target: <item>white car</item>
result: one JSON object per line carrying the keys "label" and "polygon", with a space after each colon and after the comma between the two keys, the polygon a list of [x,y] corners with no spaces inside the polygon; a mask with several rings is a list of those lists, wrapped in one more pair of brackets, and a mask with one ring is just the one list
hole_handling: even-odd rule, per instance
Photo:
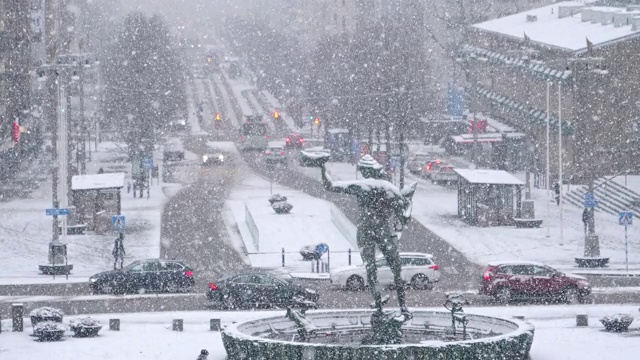
{"label": "white car", "polygon": [[[401,277],[405,284],[409,284],[416,289],[432,289],[434,284],[439,281],[440,275],[439,267],[434,261],[432,255],[421,253],[400,253],[401,265]],[[337,269],[331,272],[330,279],[333,286],[345,287],[350,290],[361,290],[365,288],[366,282],[366,269],[364,265],[359,265]],[[378,284],[386,286],[394,285],[393,276],[392,272],[385,258],[379,256],[376,260]]]}

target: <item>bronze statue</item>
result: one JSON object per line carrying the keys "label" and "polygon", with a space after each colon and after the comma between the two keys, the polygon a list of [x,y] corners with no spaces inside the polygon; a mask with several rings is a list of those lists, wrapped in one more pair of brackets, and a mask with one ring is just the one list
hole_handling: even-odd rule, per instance
{"label": "bronze statue", "polygon": [[[357,229],[357,242],[367,273],[367,285],[374,299],[372,306],[377,310],[372,317],[372,327],[373,333],[363,341],[368,344],[388,344],[401,342],[402,335],[400,329],[403,323],[411,319],[411,315],[408,310],[405,303],[405,285],[401,277],[401,267],[398,249],[398,242],[403,228],[410,220],[412,204],[411,200],[416,188],[416,183],[401,190],[386,180],[386,173],[381,165],[369,155],[364,155],[356,165],[364,178],[360,180],[340,182],[333,182],[324,165],[328,161],[329,155],[320,153],[311,153],[302,151],[301,156],[306,157],[307,163],[314,163],[321,168],[322,180],[325,189],[333,192],[354,195],[358,198],[359,214]],[[393,273],[395,286],[401,313],[400,318],[391,312],[384,313],[383,305],[388,301],[388,297],[382,298],[380,293],[376,287],[378,283],[375,256],[376,245],[387,261]]]}

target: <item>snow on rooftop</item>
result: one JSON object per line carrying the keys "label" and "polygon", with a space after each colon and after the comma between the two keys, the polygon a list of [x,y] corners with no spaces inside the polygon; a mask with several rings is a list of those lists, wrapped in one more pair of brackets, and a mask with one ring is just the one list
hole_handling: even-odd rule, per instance
{"label": "snow on rooftop", "polygon": [[454,171],[467,181],[474,184],[484,184],[507,185],[524,185],[524,183],[514,176],[506,171],[500,170],[474,169],[462,169],[454,168]]}
{"label": "snow on rooftop", "polygon": [[[639,11],[629,11],[622,7],[585,7],[584,2],[572,1],[565,1],[473,25],[475,28],[524,40],[525,34],[533,42],[576,51],[587,49],[587,39],[595,46],[628,37],[640,34],[640,30],[634,30],[633,25],[636,17],[640,17]],[[567,16],[559,17],[560,12]]]}
{"label": "snow on rooftop", "polygon": [[72,177],[72,190],[106,189],[107,188],[120,188],[124,186],[125,173],[107,173],[105,174],[77,175]]}

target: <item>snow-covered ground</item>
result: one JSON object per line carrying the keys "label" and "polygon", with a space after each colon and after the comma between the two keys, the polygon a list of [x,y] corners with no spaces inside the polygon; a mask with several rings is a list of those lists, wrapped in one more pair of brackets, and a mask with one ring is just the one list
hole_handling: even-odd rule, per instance
{"label": "snow-covered ground", "polygon": [[[0,336],[0,353],[3,359],[39,359],[46,355],[48,360],[85,359],[107,360],[116,359],[195,359],[202,348],[210,351],[209,360],[224,360],[226,356],[219,331],[209,331],[209,319],[220,319],[223,328],[233,323],[269,316],[284,316],[284,311],[223,312],[205,311],[201,312],[171,312],[128,314],[102,314],[91,316],[103,324],[103,328],[97,338],[74,338],[69,331],[61,342],[37,342],[33,336],[29,319],[24,319],[25,331],[21,333],[10,332],[10,320],[2,320],[3,332]],[[607,333],[599,321],[603,316],[618,313],[638,314],[637,306],[623,305],[591,305],[559,306],[530,306],[465,308],[467,313],[504,317],[523,316],[536,327],[531,354],[531,360],[575,360],[632,359],[640,352],[640,344],[637,340],[640,324],[632,323],[628,333]],[[588,314],[590,326],[577,328],[575,317],[579,313]],[[120,332],[108,331],[109,318],[120,318]],[[184,331],[176,332],[171,329],[173,319],[184,319]],[[64,323],[79,318],[76,316],[64,316]],[[443,311],[443,307],[428,309]]]}
{"label": "snow-covered ground", "polygon": [[[563,212],[563,237],[560,241],[560,208],[548,197],[545,190],[534,189],[531,194],[535,204],[536,217],[544,219],[543,227],[536,229],[521,229],[506,226],[494,227],[476,227],[468,225],[457,217],[457,189],[433,184],[407,173],[407,184],[418,180],[419,186],[415,195],[412,216],[422,224],[473,261],[483,265],[492,260],[529,260],[543,262],[563,269],[574,268],[574,257],[583,255],[584,235],[581,209],[565,205]],[[624,228],[618,224],[617,217],[604,214],[596,214],[596,228],[599,235],[602,255],[610,257],[611,269],[620,269],[624,267],[625,257]],[[328,163],[328,169],[335,180],[352,180],[360,176],[353,165],[346,163]],[[630,269],[640,269],[640,242],[629,240],[629,256]],[[312,178],[320,180],[320,175],[318,169],[299,167],[299,171]],[[640,227],[632,227],[628,229],[629,239],[636,239],[640,237]],[[549,201],[550,216],[545,215]],[[550,237],[546,237],[548,225]]]}
{"label": "snow-covered ground", "polygon": [[[0,204],[0,209],[3,213],[4,221],[0,228],[0,262],[7,271],[0,272],[0,284],[50,283],[67,281],[63,275],[56,277],[41,275],[38,270],[38,265],[47,263],[48,245],[52,238],[52,217],[45,215],[45,209],[51,208],[51,185],[50,179],[26,199],[16,200]],[[160,253],[160,231],[161,209],[168,196],[176,192],[180,185],[159,183],[154,179],[150,190],[151,198],[135,199],[126,190],[131,164],[126,162],[126,154],[124,145],[111,142],[102,142],[92,154],[92,160],[87,166],[87,173],[94,174],[101,168],[108,172],[122,171],[126,173],[125,186],[121,191],[122,201],[122,213],[126,218],[127,226],[124,243],[126,251],[125,264],[135,259],[159,257]],[[110,231],[102,235],[91,234],[67,236],[65,241],[68,245],[68,260],[74,267],[68,281],[85,282],[90,275],[100,271],[108,270],[113,265],[111,252],[116,234]],[[157,151],[154,155],[154,163],[161,163],[161,152]]]}
{"label": "snow-covered ground", "polygon": [[[352,258],[353,264],[360,264],[360,257],[353,243],[352,245],[331,221],[331,211],[334,206],[330,203],[291,189],[273,184],[272,193],[287,196],[288,202],[294,206],[290,215],[277,215],[269,205],[268,200],[271,194],[269,181],[254,175],[250,175],[232,190],[226,205],[230,211],[243,240],[243,245],[247,250],[252,266],[257,267],[280,267],[282,260],[282,248],[285,250],[285,267],[292,272],[311,272],[311,264],[302,260],[298,250],[305,245],[314,245],[322,242],[329,245],[331,267],[348,265],[348,250],[353,249]],[[257,247],[245,220],[245,206],[249,211],[258,230],[259,243]]]}

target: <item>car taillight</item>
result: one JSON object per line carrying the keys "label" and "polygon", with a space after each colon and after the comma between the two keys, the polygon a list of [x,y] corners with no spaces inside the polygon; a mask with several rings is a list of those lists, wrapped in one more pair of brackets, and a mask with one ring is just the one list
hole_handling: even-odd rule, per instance
{"label": "car taillight", "polygon": [[292,141],[291,140],[290,138],[286,138],[286,142],[288,143]]}
{"label": "car taillight", "polygon": [[188,271],[184,271],[186,272],[184,273],[186,277],[193,277],[193,271],[189,270]]}
{"label": "car taillight", "polygon": [[271,155],[271,152],[269,151],[265,151],[265,155]]}
{"label": "car taillight", "polygon": [[484,281],[491,281],[491,276],[492,274],[488,271],[484,273]]}
{"label": "car taillight", "polygon": [[214,283],[210,282],[209,285],[210,290],[218,290],[218,288]]}
{"label": "car taillight", "polygon": [[440,269],[439,265],[435,264],[429,267],[429,268],[434,270],[438,270]]}
{"label": "car taillight", "polygon": [[300,143],[304,142],[304,139],[301,138],[298,140]]}
{"label": "car taillight", "polygon": [[432,164],[428,164],[426,167],[426,170],[431,170],[432,166]]}
{"label": "car taillight", "polygon": [[285,155],[286,154],[285,151],[281,151],[280,154],[281,155]]}

